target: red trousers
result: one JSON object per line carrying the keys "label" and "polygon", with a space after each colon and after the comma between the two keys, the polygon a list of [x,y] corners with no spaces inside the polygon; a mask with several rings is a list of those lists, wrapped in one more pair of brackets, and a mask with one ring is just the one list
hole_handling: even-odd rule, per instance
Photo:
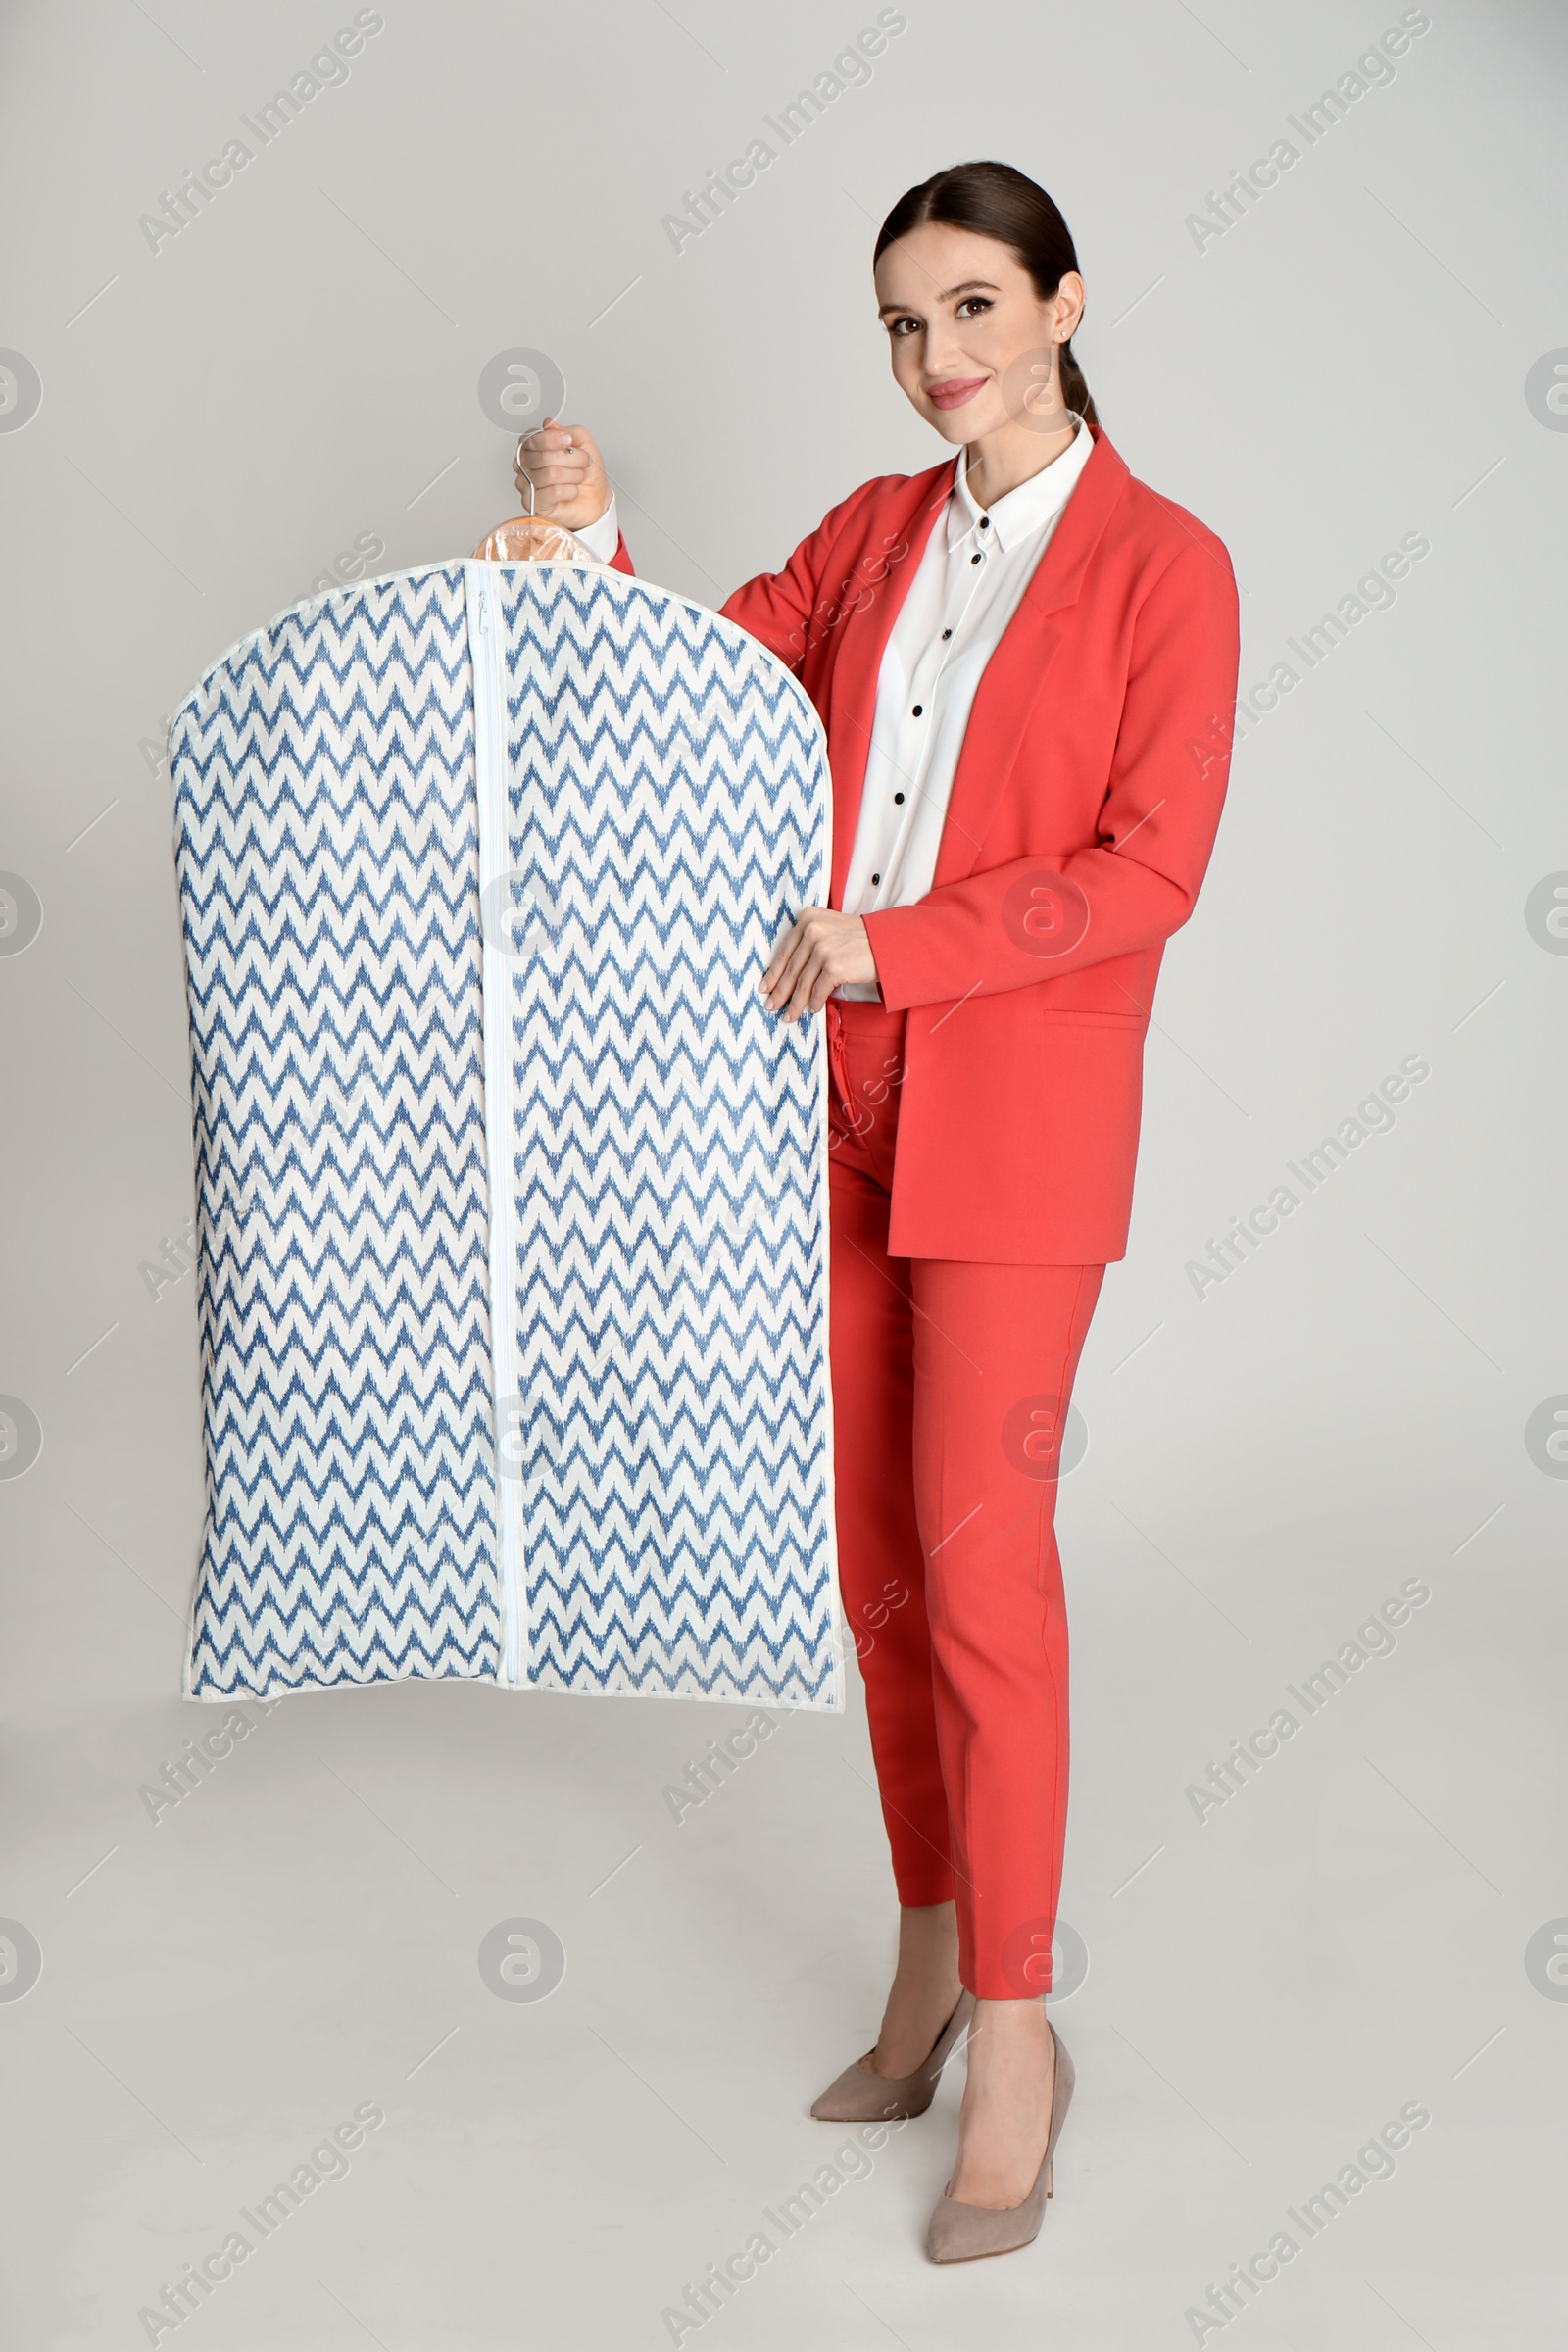
{"label": "red trousers", "polygon": [[1050,1990],[1052,1943],[1062,1864],[1068,1769],[1068,1655],[1062,1580],[1053,1525],[1060,1444],[1076,1368],[1104,1267],[890,1258],[886,1247],[906,1016],[875,1004],[832,999],[826,1011],[830,1070],[831,1348],[841,1595],[865,1686],[871,1741],[900,1904],[918,1907],[956,1899],[962,1983],[981,1999],[1021,1998]]}

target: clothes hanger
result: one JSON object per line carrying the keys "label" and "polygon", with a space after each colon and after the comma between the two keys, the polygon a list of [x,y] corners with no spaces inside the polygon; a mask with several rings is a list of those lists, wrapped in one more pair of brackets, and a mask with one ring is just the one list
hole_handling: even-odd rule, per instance
{"label": "clothes hanger", "polygon": [[[529,512],[505,521],[495,527],[472,552],[475,558],[501,562],[551,561],[603,568],[568,529],[534,513],[535,495],[532,480],[528,476]],[[523,444],[519,438],[518,455]]]}

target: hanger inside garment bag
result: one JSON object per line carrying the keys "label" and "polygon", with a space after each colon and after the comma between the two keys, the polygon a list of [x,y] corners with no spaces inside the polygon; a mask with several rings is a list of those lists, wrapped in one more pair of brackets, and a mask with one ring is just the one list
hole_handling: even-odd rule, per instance
{"label": "hanger inside garment bag", "polygon": [[[567,528],[534,513],[534,489],[529,477],[529,512],[498,524],[472,552],[474,558],[505,563],[517,563],[531,560],[575,564],[597,568],[605,568]],[[518,443],[519,458],[522,444]]]}

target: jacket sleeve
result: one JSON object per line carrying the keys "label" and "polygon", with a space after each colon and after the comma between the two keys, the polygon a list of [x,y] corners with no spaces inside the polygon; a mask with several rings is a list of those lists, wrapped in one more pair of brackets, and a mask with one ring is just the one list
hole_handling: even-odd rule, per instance
{"label": "jacket sleeve", "polygon": [[[834,546],[857,508],[878,485],[873,481],[859,487],[826,515],[816,529],[800,544],[778,573],[759,575],[732,593],[719,612],[760,641],[798,676],[813,628],[831,627],[843,615],[837,604],[823,594],[824,577],[831,565]],[[622,534],[612,562],[612,567],[635,577],[635,568]]]}
{"label": "jacket sleeve", "polygon": [[791,672],[800,675],[812,632],[831,627],[845,616],[841,607],[823,591],[832,565],[834,548],[856,510],[877,486],[874,481],[861,486],[826,515],[814,531],[802,541],[779,572],[760,574],[737,589],[720,609],[722,613],[763,644]]}
{"label": "jacket sleeve", "polygon": [[1121,718],[1095,846],[1014,859],[935,889],[911,906],[871,912],[864,917],[885,1004],[902,1008],[1028,987],[1165,941],[1191,914],[1212,849],[1228,776],[1238,669],[1238,604],[1232,568],[1217,541],[1186,547],[1155,580],[1136,616]]}

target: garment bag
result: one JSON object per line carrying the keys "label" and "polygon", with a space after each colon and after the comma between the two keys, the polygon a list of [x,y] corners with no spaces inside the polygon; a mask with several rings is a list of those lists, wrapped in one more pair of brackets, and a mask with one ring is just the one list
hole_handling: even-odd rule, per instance
{"label": "garment bag", "polygon": [[827,902],[830,781],[820,721],[792,676],[744,631],[686,599],[588,563],[467,561],[362,582],[293,608],[216,662],[174,715],[170,738],[190,1016],[207,1508],[184,1670],[185,1695],[211,1701],[416,1677],[839,1708],[844,1677],[835,1572],[827,1318],[826,1096],[821,1022],[780,1023],[755,989],[773,945],[803,905]]}

